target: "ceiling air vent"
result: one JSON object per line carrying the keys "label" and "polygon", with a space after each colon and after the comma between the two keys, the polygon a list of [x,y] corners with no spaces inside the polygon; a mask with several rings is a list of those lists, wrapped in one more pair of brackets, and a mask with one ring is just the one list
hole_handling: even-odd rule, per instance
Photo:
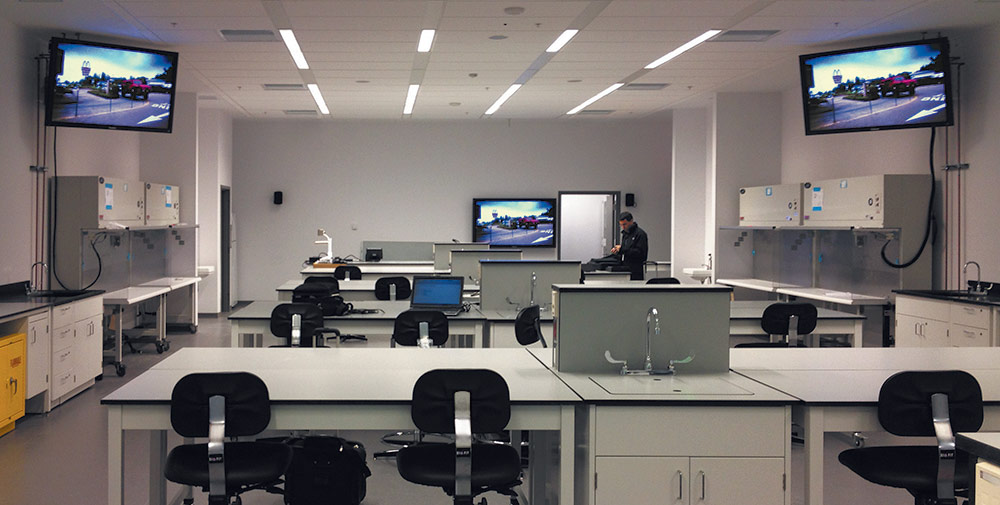
{"label": "ceiling air vent", "polygon": [[618,89],[621,91],[650,91],[661,90],[668,86],[668,83],[630,83]]}
{"label": "ceiling air vent", "polygon": [[229,42],[273,42],[278,40],[273,31],[269,30],[230,30],[224,29],[219,31],[223,39]]}
{"label": "ceiling air vent", "polygon": [[769,39],[779,32],[779,30],[728,30],[710,39],[709,42],[762,42]]}
{"label": "ceiling air vent", "polygon": [[299,83],[266,83],[261,85],[265,91],[301,91],[306,89],[304,85]]}
{"label": "ceiling air vent", "polygon": [[616,111],[615,110],[603,109],[588,109],[590,110],[585,109],[578,112],[577,115],[608,115]]}
{"label": "ceiling air vent", "polygon": [[292,109],[290,110],[284,110],[283,113],[290,116],[317,116],[317,110],[307,109]]}

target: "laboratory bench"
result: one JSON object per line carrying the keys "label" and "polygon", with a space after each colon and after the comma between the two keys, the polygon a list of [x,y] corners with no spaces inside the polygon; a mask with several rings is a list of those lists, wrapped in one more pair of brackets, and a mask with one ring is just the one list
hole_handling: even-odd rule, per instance
{"label": "laboratory bench", "polygon": [[1000,294],[977,296],[968,291],[948,290],[897,290],[895,313],[895,346],[901,347],[1000,347]]}

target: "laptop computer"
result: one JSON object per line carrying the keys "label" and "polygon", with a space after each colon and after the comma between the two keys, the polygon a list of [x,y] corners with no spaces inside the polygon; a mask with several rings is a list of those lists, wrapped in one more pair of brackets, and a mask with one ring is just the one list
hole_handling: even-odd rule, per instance
{"label": "laptop computer", "polygon": [[410,308],[418,310],[434,310],[443,312],[447,316],[457,316],[462,310],[463,278],[459,276],[414,276],[413,281]]}

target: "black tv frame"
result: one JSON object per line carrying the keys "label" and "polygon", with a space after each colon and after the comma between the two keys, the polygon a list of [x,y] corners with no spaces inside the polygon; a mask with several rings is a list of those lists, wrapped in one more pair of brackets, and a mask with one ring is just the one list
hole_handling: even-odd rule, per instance
{"label": "black tv frame", "polygon": [[[179,62],[179,54],[175,52],[142,47],[59,37],[53,37],[49,43],[49,61],[45,84],[45,126],[51,126],[148,132],[165,133],[172,133],[172,129],[176,106],[177,83],[176,79]],[[73,44],[111,49],[156,54],[166,57],[173,63],[175,79],[169,91],[169,114],[166,127],[152,127],[128,126],[105,123],[85,123],[53,119],[54,96],[56,89],[56,78],[61,72],[62,62],[55,62],[59,44]]]}
{"label": "black tv frame", "polygon": [[[950,126],[954,124],[954,115],[955,101],[952,91],[952,77],[950,61],[950,45],[946,36],[932,39],[926,39],[859,47],[801,55],[799,57],[800,85],[805,135],[814,135],[866,131],[874,131],[936,127],[941,126]],[[949,63],[944,67],[942,82],[944,86],[945,104],[945,120],[910,124],[900,123],[876,126],[841,128],[829,128],[813,129],[810,122],[809,99],[809,90],[812,79],[811,73],[807,75],[808,66],[806,62],[815,58],[903,47],[940,44],[942,56]]]}
{"label": "black tv frame", "polygon": [[[558,199],[554,198],[526,198],[516,197],[512,198],[498,197],[486,197],[480,198],[478,197],[473,199],[472,205],[471,234],[471,242],[478,243],[488,243],[491,248],[553,248],[557,247],[558,237]],[[476,240],[478,222],[476,213],[479,208],[477,204],[480,202],[490,202],[488,201],[505,202],[549,202],[552,204],[553,220],[552,239],[551,244],[496,244],[492,242],[484,242]]]}

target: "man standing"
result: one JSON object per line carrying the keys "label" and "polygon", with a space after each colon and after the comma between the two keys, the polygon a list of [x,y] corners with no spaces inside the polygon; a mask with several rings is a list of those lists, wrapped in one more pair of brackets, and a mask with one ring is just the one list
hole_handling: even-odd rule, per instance
{"label": "man standing", "polygon": [[619,221],[622,231],[622,243],[613,247],[611,253],[617,255],[621,255],[622,263],[629,268],[632,280],[644,280],[643,268],[648,256],[648,238],[646,232],[638,226],[630,212],[626,211],[620,214]]}

